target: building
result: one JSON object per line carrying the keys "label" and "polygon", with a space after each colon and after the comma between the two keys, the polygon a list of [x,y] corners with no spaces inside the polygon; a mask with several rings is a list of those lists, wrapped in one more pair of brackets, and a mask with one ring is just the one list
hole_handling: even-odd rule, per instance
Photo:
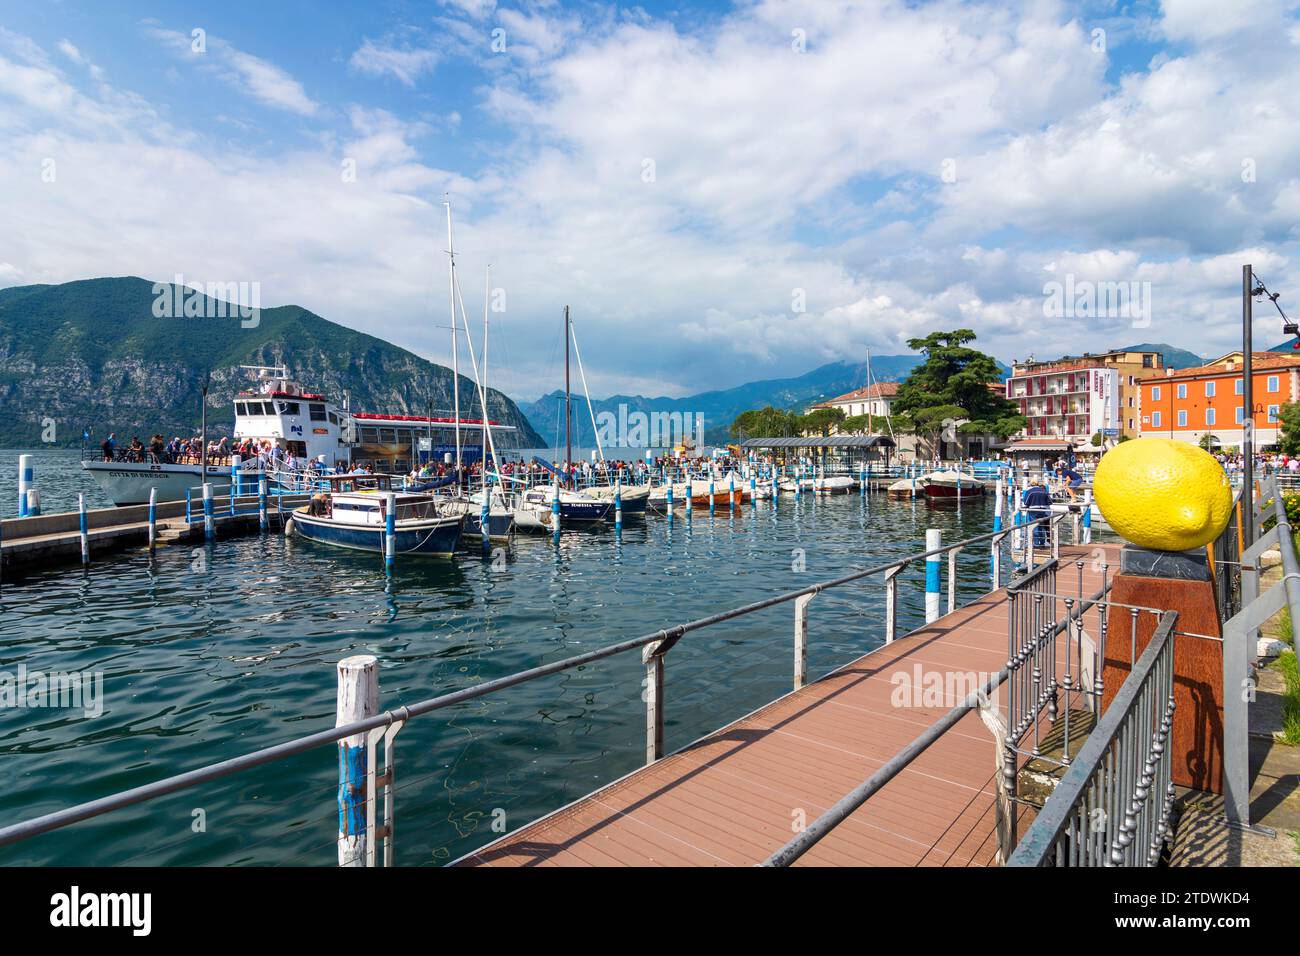
{"label": "building", "polygon": [[[1244,406],[1243,352],[1237,350],[1200,367],[1167,371],[1163,377],[1142,381],[1139,412],[1142,436],[1174,438],[1197,444],[1208,434],[1213,436],[1214,443],[1226,447],[1240,447],[1243,438]],[[1254,353],[1252,367],[1254,443],[1258,449],[1276,444],[1280,432],[1279,417],[1281,406],[1300,397],[1300,356],[1275,353]]]}
{"label": "building", "polygon": [[897,395],[899,386],[898,382],[879,382],[814,405],[812,409],[825,408],[838,408],[844,411],[846,417],[861,415],[869,415],[883,419],[892,413],[892,407]]}
{"label": "building", "polygon": [[1006,380],[1006,397],[1016,402],[1029,423],[1021,437],[1068,441],[1077,447],[1089,445],[1094,434],[1099,432],[1113,440],[1124,434],[1131,438],[1141,433],[1138,412],[1141,382],[1164,372],[1163,358],[1158,351],[1120,351],[1095,354],[1088,353],[1049,361],[1013,361],[1012,375]]}

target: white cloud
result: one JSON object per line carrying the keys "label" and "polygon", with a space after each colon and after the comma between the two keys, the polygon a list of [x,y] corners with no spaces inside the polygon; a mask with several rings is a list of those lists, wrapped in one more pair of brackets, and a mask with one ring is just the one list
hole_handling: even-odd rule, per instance
{"label": "white cloud", "polygon": [[412,87],[423,73],[432,73],[439,60],[437,52],[429,48],[411,47],[400,47],[392,43],[377,44],[367,37],[349,59],[349,65],[360,73],[370,76],[382,76],[389,73],[408,87]]}
{"label": "white cloud", "polygon": [[321,107],[306,94],[301,84],[288,73],[268,61],[235,48],[220,38],[210,35],[205,36],[205,49],[201,52],[193,50],[193,36],[157,27],[148,27],[147,32],[178,56],[200,69],[214,73],[226,83],[267,106],[308,117],[316,115]]}

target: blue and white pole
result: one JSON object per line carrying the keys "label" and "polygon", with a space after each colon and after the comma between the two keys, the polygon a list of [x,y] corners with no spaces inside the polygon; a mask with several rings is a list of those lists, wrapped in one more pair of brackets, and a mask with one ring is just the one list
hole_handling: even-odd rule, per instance
{"label": "blue and white pole", "polygon": [[[339,819],[337,845],[339,867],[364,867],[367,862],[367,734],[363,732],[343,738],[338,744],[339,767],[338,800]],[[337,665],[336,726],[343,726],[375,716],[379,710],[379,691],[377,658],[370,655],[359,655],[342,659]]]}
{"label": "blue and white pole", "polygon": [[213,485],[209,482],[205,482],[202,487],[203,495],[204,527],[205,539],[211,542],[215,537],[215,525],[213,491]]}
{"label": "blue and white pole", "polygon": [[[995,503],[995,511],[993,521],[993,530],[995,534],[1003,529],[1003,515],[1004,495],[1003,480],[999,477],[996,482]],[[999,562],[997,557],[1000,552],[1001,545],[1000,541],[996,540],[992,543],[992,549],[990,570],[994,589],[999,588]]]}
{"label": "blue and white pole", "polygon": [[1091,544],[1092,516],[1092,494],[1091,490],[1086,490],[1084,494],[1082,521],[1083,529],[1082,544]]}
{"label": "blue and white pole", "polygon": [[157,519],[156,506],[157,489],[151,487],[148,512],[148,546],[151,553],[156,550],[157,528],[156,523]]}
{"label": "blue and white pole", "polygon": [[231,477],[232,499],[237,494],[241,496],[243,492],[242,485],[242,477],[241,460],[238,455],[232,455],[231,460]]}
{"label": "blue and white pole", "polygon": [[560,487],[558,477],[553,485],[552,516],[552,529],[553,533],[559,535],[561,528]]}
{"label": "blue and white pole", "polygon": [[396,531],[395,527],[396,513],[396,493],[389,491],[386,498],[385,537],[385,566],[387,571],[391,572],[395,562],[396,546]]}
{"label": "blue and white pole", "polygon": [[666,514],[670,527],[673,520],[674,497],[673,490],[673,483],[669,482],[666,486]]}
{"label": "blue and white pole", "polygon": [[24,517],[29,516],[28,503],[28,491],[34,486],[34,476],[33,457],[29,454],[23,454],[19,456],[18,469],[18,517]]}
{"label": "blue and white pole", "polygon": [[623,514],[621,496],[621,473],[616,476],[615,493],[615,528],[616,532],[622,532]]}
{"label": "blue and white pole", "polygon": [[259,480],[259,489],[258,493],[259,503],[259,526],[260,530],[264,531],[268,530],[269,525],[267,500],[268,490],[267,479],[263,475]]}
{"label": "blue and white pole", "polygon": [[709,503],[709,512],[711,518],[714,515],[715,511],[715,482],[711,471],[710,473],[709,482],[709,495],[708,499]]}
{"label": "blue and white pole", "polygon": [[79,521],[81,556],[82,564],[88,566],[90,559],[88,528],[88,517],[84,492],[78,495],[79,503]]}
{"label": "blue and white pole", "polygon": [[756,487],[756,480],[757,482],[755,471],[751,468],[749,476],[749,483],[751,499],[751,508],[753,508],[757,500]]}
{"label": "blue and white pole", "polygon": [[729,475],[729,513],[734,516],[735,508],[735,488],[734,473]]}
{"label": "blue and white pole", "polygon": [[490,550],[490,510],[491,488],[490,481],[485,474],[483,485],[483,500],[480,511],[481,539],[484,550]]}
{"label": "blue and white pole", "polygon": [[772,498],[774,507],[779,501],[781,473],[783,466],[780,468],[774,463],[771,471],[772,485],[773,483],[772,494]]}
{"label": "blue and white pole", "polygon": [[[931,554],[926,558],[925,598],[926,622],[931,623],[939,618],[940,610],[941,554]],[[936,551],[942,547],[942,529],[926,529],[926,552]]]}
{"label": "blue and white pole", "polygon": [[692,525],[693,517],[693,476],[688,475],[687,480],[687,486],[685,502],[685,513],[688,528]]}
{"label": "blue and white pole", "polygon": [[804,465],[801,460],[796,470],[795,485],[795,495],[796,501],[801,500],[804,474]]}

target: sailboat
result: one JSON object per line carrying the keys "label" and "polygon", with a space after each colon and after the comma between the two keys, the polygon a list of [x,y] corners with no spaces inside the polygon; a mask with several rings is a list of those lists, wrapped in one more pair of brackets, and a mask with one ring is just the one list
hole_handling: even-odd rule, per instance
{"label": "sailboat", "polygon": [[[447,210],[450,304],[451,316],[454,414],[457,425],[455,451],[455,483],[453,492],[444,499],[443,512],[463,516],[465,521],[465,541],[469,542],[483,539],[483,502],[488,499],[488,539],[493,542],[509,542],[515,528],[514,509],[498,486],[496,492],[490,492],[489,461],[496,463],[497,458],[486,401],[488,322],[490,294],[490,265],[485,280],[484,323],[484,364],[481,378],[455,269],[451,203],[443,202]],[[460,415],[459,382],[459,343],[457,327],[457,309],[458,305],[472,364],[482,415],[483,444],[481,462],[482,487],[475,493],[467,493],[461,482],[463,458],[459,427]]]}
{"label": "sailboat", "polygon": [[[515,515],[520,527],[531,528],[539,524],[554,533],[565,525],[588,525],[603,522],[613,514],[615,504],[613,500],[602,500],[569,487],[572,473],[572,431],[570,365],[570,309],[564,306],[565,362],[565,464],[562,472],[550,463],[535,459],[554,475],[552,484],[532,487],[524,493],[522,502]],[[559,526],[554,522],[558,513]]]}

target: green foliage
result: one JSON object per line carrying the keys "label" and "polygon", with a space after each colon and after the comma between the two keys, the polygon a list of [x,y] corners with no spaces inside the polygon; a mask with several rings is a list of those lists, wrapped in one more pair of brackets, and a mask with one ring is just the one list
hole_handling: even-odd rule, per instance
{"label": "green foliage", "polygon": [[1285,403],[1279,411],[1280,431],[1278,447],[1281,452],[1290,456],[1300,455],[1300,403]]}
{"label": "green foliage", "polygon": [[1099,431],[1092,435],[1090,444],[1094,447],[1101,447],[1103,443],[1103,434]]}
{"label": "green foliage", "polygon": [[1220,442],[1218,438],[1211,433],[1206,432],[1198,442],[1199,447],[1207,451],[1211,452],[1220,446]]}
{"label": "green foliage", "polygon": [[926,357],[899,387],[894,409],[906,415],[914,433],[935,443],[940,439],[945,421],[970,420],[959,429],[964,433],[991,433],[1003,438],[1022,430],[1027,423],[1015,404],[988,387],[1001,381],[1001,370],[995,358],[966,345],[977,337],[971,329],[935,332],[908,342],[909,347],[924,353]]}
{"label": "green foliage", "polygon": [[863,414],[846,417],[839,425],[839,432],[846,434],[867,434],[876,423],[881,421],[880,417]]}
{"label": "green foliage", "polygon": [[1282,741],[1290,745],[1300,744],[1300,671],[1297,667],[1297,660],[1294,651],[1288,650],[1281,653],[1272,666],[1282,673],[1285,686],[1283,698],[1282,729]]}
{"label": "green foliage", "polygon": [[730,426],[730,433],[733,438],[740,440],[751,438],[791,437],[800,435],[801,416],[793,412],[767,406],[760,409],[748,410],[737,416]]}
{"label": "green foliage", "polygon": [[811,433],[825,437],[830,435],[833,427],[843,422],[847,414],[839,407],[816,409],[801,417],[800,422],[801,429],[804,434]]}

